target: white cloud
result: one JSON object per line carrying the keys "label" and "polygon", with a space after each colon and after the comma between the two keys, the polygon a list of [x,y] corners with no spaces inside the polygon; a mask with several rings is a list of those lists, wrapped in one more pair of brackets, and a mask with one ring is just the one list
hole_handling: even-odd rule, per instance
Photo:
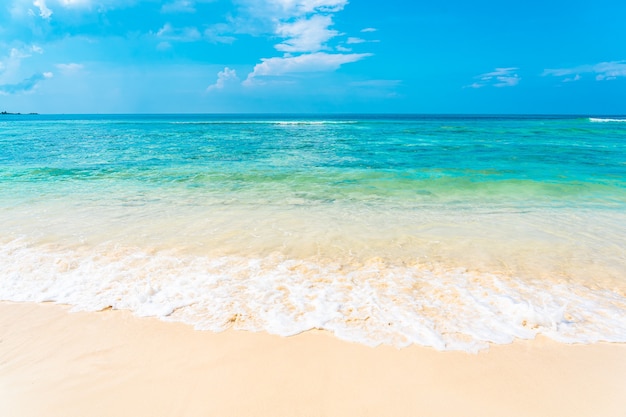
{"label": "white cloud", "polygon": [[169,42],[163,41],[159,43],[156,48],[159,51],[166,51],[171,49],[172,47],[172,46]]}
{"label": "white cloud", "polygon": [[348,4],[348,0],[263,0],[252,0],[248,2],[259,6],[259,3],[264,3],[277,10],[289,15],[303,15],[314,12],[331,13],[340,11]]}
{"label": "white cloud", "polygon": [[60,4],[64,6],[65,7],[84,7],[91,6],[91,0],[60,0]]}
{"label": "white cloud", "polygon": [[233,36],[227,35],[224,34],[229,32],[229,26],[225,24],[217,24],[209,27],[205,29],[204,34],[205,39],[211,42],[216,43],[231,44],[237,39]]}
{"label": "white cloud", "polygon": [[161,8],[161,13],[195,13],[196,11],[194,2],[189,0],[176,0],[169,3],[164,4]]}
{"label": "white cloud", "polygon": [[599,81],[613,80],[619,77],[626,77],[626,60],[620,61],[603,62],[592,65],[583,65],[571,68],[551,69],[544,70],[542,76],[547,76],[566,77],[563,82],[577,81],[581,79],[581,74],[595,74],[595,79]]}
{"label": "white cloud", "polygon": [[563,79],[562,82],[566,83],[567,82],[572,82],[580,80],[582,77],[578,74],[577,74],[573,77],[568,77]]}
{"label": "white cloud", "polygon": [[17,21],[38,16],[46,20],[50,20],[54,18],[55,11],[59,8],[72,9],[82,8],[87,9],[95,9],[100,12],[105,10],[132,5],[143,0],[2,0],[0,8],[4,8],[6,3],[11,3],[11,6],[6,7],[9,10],[12,20]]}
{"label": "white cloud", "polygon": [[40,48],[33,46],[29,48],[21,49],[15,48],[11,48],[7,56],[0,58],[0,83],[5,82],[14,81],[23,77],[20,71],[22,60],[31,57],[31,52],[39,52]]}
{"label": "white cloud", "polygon": [[378,30],[376,28],[368,27],[369,28],[365,28],[360,31],[360,32],[364,33],[368,33],[375,32]]}
{"label": "white cloud", "polygon": [[330,27],[334,26],[334,14],[342,10],[348,4],[348,0],[234,0],[239,5],[238,14],[230,19],[231,33],[243,33],[263,36],[269,34],[284,40],[274,46],[281,52],[313,52],[332,49],[325,42],[341,34]]}
{"label": "white cloud", "polygon": [[276,34],[287,39],[274,47],[278,50],[284,52],[315,52],[327,48],[324,44],[330,39],[338,35],[337,31],[328,29],[333,24],[331,16],[325,15],[315,15],[309,18],[303,18],[291,23],[282,23],[277,26]]}
{"label": "white cloud", "polygon": [[521,79],[516,72],[519,68],[513,67],[508,68],[496,68],[494,71],[482,74],[474,78],[479,80],[466,87],[473,88],[480,88],[488,86],[499,87],[509,87],[516,86]]}
{"label": "white cloud", "polygon": [[12,48],[9,56],[11,59],[20,60],[24,58],[27,58],[31,56],[30,54],[22,50],[16,48]]}
{"label": "white cloud", "polygon": [[32,45],[24,48],[11,48],[6,56],[0,57],[0,94],[5,95],[12,95],[32,92],[43,80],[54,77],[52,72],[46,72],[36,73],[26,77],[22,68],[22,61],[32,56],[32,53],[42,54],[44,52],[42,48],[36,45]]}
{"label": "white cloud", "polygon": [[20,82],[9,84],[0,84],[0,94],[5,95],[13,95],[23,93],[27,93],[33,90],[38,86],[40,82],[46,79],[54,77],[51,72],[45,72],[32,75],[32,76],[22,80]]}
{"label": "white cloud", "polygon": [[348,37],[347,41],[345,42],[348,44],[358,44],[367,42],[366,40],[356,37]]}
{"label": "white cloud", "polygon": [[50,19],[50,18],[53,13],[47,6],[46,4],[46,0],[34,0],[33,5],[38,8],[40,12],[39,15],[44,19]]}
{"label": "white cloud", "polygon": [[100,11],[113,9],[119,7],[125,7],[130,6],[136,4],[143,0],[52,0],[59,2],[63,6],[67,8],[77,7],[86,8],[95,8]]}
{"label": "white cloud", "polygon": [[372,55],[367,53],[361,54],[333,54],[322,52],[292,56],[268,58],[264,58],[261,63],[256,65],[243,84],[249,86],[255,84],[260,77],[273,77],[301,73],[332,71],[338,69],[341,65],[358,61]]}
{"label": "white cloud", "polygon": [[[350,49],[340,45],[333,45],[328,42],[343,34],[331,28],[334,24],[334,14],[341,11],[348,4],[348,0],[237,0],[250,21],[261,22],[257,24],[237,22],[240,32],[259,34],[259,28],[265,28],[266,32],[283,40],[274,47],[285,54],[281,57],[262,58],[243,83],[247,86],[261,84],[270,77],[275,77],[287,76],[291,74],[334,71],[344,64],[358,61],[370,55],[366,53],[361,54],[349,53]],[[358,38],[348,38],[348,44],[366,42]],[[321,52],[334,50],[338,53]]]}
{"label": "white cloud", "polygon": [[202,37],[201,33],[196,28],[192,27],[178,28],[174,28],[171,24],[167,23],[156,33],[157,37],[167,40],[187,42],[196,41],[201,39]]}
{"label": "white cloud", "polygon": [[393,88],[399,86],[402,82],[402,80],[394,80],[374,79],[376,80],[371,80],[352,82],[350,84],[351,86],[360,87],[383,88]]}
{"label": "white cloud", "polygon": [[217,80],[215,84],[210,85],[207,89],[207,91],[219,90],[224,88],[228,82],[235,82],[239,80],[235,70],[225,67],[222,71],[218,72],[217,76]]}
{"label": "white cloud", "polygon": [[84,65],[76,63],[68,63],[66,64],[57,64],[56,67],[64,74],[69,75],[67,74],[72,74],[80,71],[84,69]]}

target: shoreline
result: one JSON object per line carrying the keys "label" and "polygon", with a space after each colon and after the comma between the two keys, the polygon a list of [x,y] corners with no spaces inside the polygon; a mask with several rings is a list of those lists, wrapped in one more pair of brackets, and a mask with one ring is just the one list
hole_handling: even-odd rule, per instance
{"label": "shoreline", "polygon": [[542,337],[530,341],[519,340],[509,345],[492,345],[489,350],[475,354],[454,351],[442,352],[416,345],[401,349],[386,346],[373,348],[340,340],[323,331],[311,331],[287,338],[273,335],[230,330],[220,333],[197,331],[184,324],[163,322],[153,318],[139,318],[126,311],[81,312],[69,313],[67,305],[0,302],[0,415],[20,417],[41,416],[53,417],[90,416],[265,416],[269,417],[326,416],[508,416],[604,416],[622,416],[626,405],[626,344],[602,343],[587,345],[561,344]]}

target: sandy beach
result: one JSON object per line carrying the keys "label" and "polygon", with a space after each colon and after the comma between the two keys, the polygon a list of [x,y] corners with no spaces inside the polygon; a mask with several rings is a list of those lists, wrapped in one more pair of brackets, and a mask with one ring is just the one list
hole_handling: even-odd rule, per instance
{"label": "sandy beach", "polygon": [[626,408],[626,344],[564,345],[542,338],[492,348],[478,354],[459,352],[441,352],[417,346],[401,349],[384,346],[372,348],[339,340],[326,332],[313,331],[287,338],[260,333],[229,331],[218,333],[194,331],[190,326],[137,317],[123,311],[107,311],[96,313],[70,313],[68,307],[51,304],[0,303],[0,415],[10,417],[53,416],[269,416],[534,416],[623,416]]}

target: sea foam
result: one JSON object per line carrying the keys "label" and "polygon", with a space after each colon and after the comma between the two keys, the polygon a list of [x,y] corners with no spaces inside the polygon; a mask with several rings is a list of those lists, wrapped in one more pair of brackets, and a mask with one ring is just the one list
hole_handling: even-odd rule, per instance
{"label": "sea foam", "polygon": [[592,117],[588,119],[590,122],[601,123],[615,123],[626,122],[626,118],[594,118]]}
{"label": "sea foam", "polygon": [[30,244],[22,239],[3,244],[0,250],[0,264],[3,270],[0,300],[65,303],[74,306],[74,310],[98,311],[107,308],[130,310],[136,315],[186,323],[200,330],[221,331],[230,328],[289,336],[311,329],[324,329],[343,339],[370,345],[387,344],[399,347],[416,344],[443,350],[462,350],[474,352],[488,347],[490,343],[505,344],[517,339],[531,339],[540,334],[564,343],[626,342],[626,297],[621,292],[564,282],[528,281],[507,277],[464,270],[429,269],[421,265],[395,265],[376,258],[353,265],[307,260],[287,259],[279,254],[258,258],[232,256],[215,258],[177,254],[173,251],[145,252],[138,249],[106,245],[90,249],[66,249]]}

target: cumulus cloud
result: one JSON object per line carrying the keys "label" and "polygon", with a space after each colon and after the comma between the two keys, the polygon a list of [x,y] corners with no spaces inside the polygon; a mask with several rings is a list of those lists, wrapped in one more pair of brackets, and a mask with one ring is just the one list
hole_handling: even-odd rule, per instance
{"label": "cumulus cloud", "polygon": [[20,49],[12,47],[7,56],[0,59],[0,83],[9,80],[19,79],[20,67],[23,60],[32,56],[31,53],[43,53],[43,49],[33,44],[32,46]]}
{"label": "cumulus cloud", "polygon": [[583,65],[571,68],[551,69],[544,70],[542,76],[547,76],[566,77],[561,81],[568,82],[577,81],[581,79],[583,74],[588,74],[595,75],[595,79],[599,81],[613,80],[619,77],[626,77],[626,60],[622,60],[620,61],[602,62],[591,65]]}
{"label": "cumulus cloud", "polygon": [[44,19],[50,19],[50,18],[53,13],[47,6],[46,4],[46,0],[34,0],[33,5],[39,9],[39,15]]}
{"label": "cumulus cloud", "polygon": [[[348,4],[348,0],[239,0],[254,17],[270,22],[271,34],[283,40],[274,46],[277,51],[284,52],[283,56],[263,58],[248,75],[243,84],[247,86],[262,84],[273,78],[295,74],[334,71],[344,64],[358,61],[370,55],[366,53],[361,54],[351,53],[349,49],[339,45],[332,47],[328,42],[344,34],[332,28],[334,24],[334,14],[341,11]],[[360,38],[348,38],[348,43],[361,43]],[[337,51],[334,53],[324,52],[331,50]]]}
{"label": "cumulus cloud", "polygon": [[361,54],[333,54],[322,52],[315,52],[317,53],[306,54],[295,56],[264,58],[260,64],[257,64],[244,82],[244,85],[254,85],[261,77],[273,77],[291,74],[315,72],[328,71],[334,71],[344,64],[358,61],[372,55],[367,53]]}
{"label": "cumulus cloud", "polygon": [[42,81],[48,78],[52,78],[53,74],[49,72],[35,74],[19,82],[14,84],[6,84],[0,85],[0,93],[7,95],[12,95],[31,91]]}
{"label": "cumulus cloud", "polygon": [[476,76],[477,81],[466,87],[475,88],[480,88],[488,86],[499,87],[509,87],[516,86],[521,79],[516,71],[520,68],[512,67],[507,68],[497,68],[493,71]]}
{"label": "cumulus cloud", "polygon": [[215,84],[210,85],[207,89],[207,91],[220,90],[224,88],[229,82],[235,82],[239,80],[235,70],[225,67],[222,71],[218,72],[217,76],[217,80]]}
{"label": "cumulus cloud", "polygon": [[308,53],[330,49],[326,43],[330,40],[340,35],[338,31],[331,28],[334,24],[334,14],[342,10],[348,4],[347,0],[239,0],[241,14],[231,22],[237,26],[236,32],[263,35],[268,34],[284,40],[274,46],[278,51]]}
{"label": "cumulus cloud", "polygon": [[328,40],[338,35],[337,31],[328,28],[333,24],[331,16],[325,15],[315,15],[311,17],[299,19],[293,22],[279,24],[276,29],[276,34],[287,39],[274,47],[278,50],[284,52],[316,52],[323,49],[326,49],[325,44]]}

